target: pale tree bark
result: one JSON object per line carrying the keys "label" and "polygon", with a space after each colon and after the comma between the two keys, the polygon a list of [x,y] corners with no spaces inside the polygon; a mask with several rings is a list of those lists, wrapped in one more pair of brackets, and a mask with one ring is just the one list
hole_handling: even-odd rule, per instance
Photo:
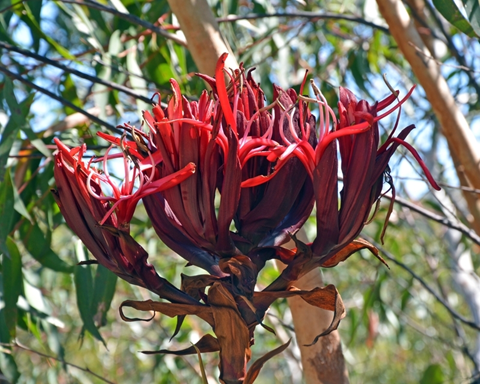
{"label": "pale tree bark", "polygon": [[[304,378],[306,384],[348,384],[348,377],[338,331],[334,331],[330,335],[320,339],[314,346],[306,347],[305,344],[310,344],[316,336],[324,331],[330,324],[332,317],[332,313],[318,309],[306,304],[303,300],[289,299],[295,330],[296,337],[301,351]],[[226,52],[230,53],[225,67],[238,68],[238,64],[230,48],[222,36],[214,16],[205,0],[186,0],[182,1],[168,0],[171,8],[178,20],[181,29],[187,40],[187,45],[200,72],[210,75],[214,75],[217,61],[220,55]],[[323,286],[320,270],[314,270],[298,281],[295,286],[301,289],[310,289]]]}
{"label": "pale tree bark", "polygon": [[[377,0],[380,11],[387,22],[391,33],[425,91],[440,124],[443,133],[447,140],[449,148],[461,185],[477,189],[480,189],[480,148],[465,118],[459,109],[441,72],[433,52],[429,52],[419,35],[403,3],[399,0]],[[475,272],[473,265],[470,251],[463,247],[460,234],[449,229],[445,235],[445,239],[448,245],[452,264],[452,277],[458,290],[465,299],[477,324],[480,324],[480,278]],[[468,219],[476,233],[480,235],[480,200],[479,196],[466,191],[462,191],[471,214]],[[475,365],[475,373],[479,373],[480,361],[480,334],[477,334],[475,349],[471,355]],[[445,205],[450,205],[452,209],[443,211],[448,218],[455,209],[444,194],[437,195]]]}
{"label": "pale tree bark", "polygon": [[[287,299],[292,313],[293,322],[297,340],[300,349],[305,383],[311,384],[315,383],[322,384],[345,384],[349,382],[348,375],[342,350],[341,342],[339,332],[335,331],[326,336],[320,338],[316,344],[310,346],[315,337],[329,326],[333,317],[332,312],[313,307],[297,296]],[[305,290],[310,290],[323,285],[322,277],[319,269],[310,272],[296,282],[295,286]]]}

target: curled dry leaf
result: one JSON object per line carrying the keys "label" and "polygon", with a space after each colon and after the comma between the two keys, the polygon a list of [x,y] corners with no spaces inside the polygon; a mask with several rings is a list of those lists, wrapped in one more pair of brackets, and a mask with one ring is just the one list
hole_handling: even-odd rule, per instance
{"label": "curled dry leaf", "polygon": [[152,354],[170,354],[178,356],[189,355],[197,353],[195,347],[202,353],[211,352],[216,352],[220,349],[218,341],[215,337],[209,334],[205,334],[199,341],[193,345],[187,348],[180,350],[175,351],[164,349],[156,351],[141,351],[142,353],[151,355]]}
{"label": "curled dry leaf", "polygon": [[336,253],[333,257],[324,262],[321,266],[325,268],[330,268],[334,267],[347,259],[356,252],[362,249],[369,249],[375,257],[383,263],[386,267],[390,269],[390,268],[384,259],[380,255],[378,249],[373,245],[367,241],[361,238],[354,240],[348,245],[340,251]]}
{"label": "curled dry leaf", "polygon": [[266,362],[273,357],[282,352],[290,345],[291,339],[286,343],[275,349],[269,352],[260,358],[255,361],[251,366],[248,371],[243,384],[252,384],[257,377],[261,369]]}
{"label": "curled dry leaf", "polygon": [[270,291],[256,292],[254,296],[254,301],[255,307],[269,305],[278,298],[284,298],[296,296],[299,296],[308,303],[313,306],[335,312],[331,323],[327,329],[316,337],[310,345],[315,344],[319,338],[328,334],[337,329],[341,319],[343,319],[346,314],[344,305],[340,295],[334,285],[329,285],[323,288],[317,287],[310,291],[305,291],[299,290],[293,287],[286,291]]}

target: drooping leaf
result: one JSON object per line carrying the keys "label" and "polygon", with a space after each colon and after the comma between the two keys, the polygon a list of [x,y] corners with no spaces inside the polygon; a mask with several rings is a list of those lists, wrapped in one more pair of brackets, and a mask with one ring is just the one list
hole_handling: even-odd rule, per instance
{"label": "drooping leaf", "polygon": [[29,125],[25,125],[22,129],[22,131],[27,137],[35,148],[46,157],[50,157],[52,156],[51,152],[47,147],[45,143],[34,133],[32,129]]}
{"label": "drooping leaf", "polygon": [[206,334],[193,346],[180,350],[173,351],[171,350],[167,350],[163,349],[158,351],[141,351],[142,353],[150,355],[155,354],[170,354],[178,356],[188,355],[195,354],[198,349],[202,353],[215,352],[219,351],[219,347],[218,340],[213,336],[209,334]]}
{"label": "drooping leaf", "polygon": [[69,50],[65,48],[51,37],[50,35],[44,32],[40,25],[40,21],[35,15],[32,10],[28,5],[28,3],[23,3],[24,9],[22,10],[19,9],[18,11],[22,19],[29,27],[31,31],[32,36],[36,36],[40,37],[46,41],[50,46],[62,56],[66,59],[71,60],[76,60],[75,56],[71,54]]}
{"label": "drooping leaf", "polygon": [[22,267],[21,256],[17,246],[11,237],[7,237],[6,245],[10,256],[3,255],[2,269],[3,275],[3,301],[5,306],[3,310],[5,315],[6,324],[9,332],[12,339],[15,338],[17,321],[17,301],[22,289],[23,284],[22,273]]}
{"label": "drooping leaf", "polygon": [[[105,342],[97,328],[94,321],[95,311],[92,310],[93,292],[93,281],[90,266],[81,265],[77,265],[74,270],[74,281],[76,290],[77,306],[83,323],[84,329],[88,331],[94,337],[105,345]],[[77,254],[83,252],[83,246],[81,243],[77,243]]]}
{"label": "drooping leaf", "polygon": [[14,204],[14,196],[11,177],[10,176],[10,172],[6,171],[6,176],[4,181],[0,183],[0,217],[2,218],[0,221],[0,251],[8,255],[8,249],[6,245],[6,241],[8,236],[13,228],[14,210],[13,208]]}
{"label": "drooping leaf", "polygon": [[44,233],[36,223],[32,225],[25,223],[20,229],[22,241],[32,257],[45,267],[49,268],[55,271],[66,273],[72,273],[74,269],[59,257],[51,248],[51,232]]}
{"label": "drooping leaf", "polygon": [[317,287],[310,291],[299,290],[294,287],[287,291],[267,291],[255,292],[253,301],[256,308],[258,308],[263,312],[274,301],[279,298],[284,298],[296,296],[299,296],[309,304],[313,306],[334,312],[333,318],[330,324],[325,331],[315,337],[311,345],[315,344],[320,337],[327,335],[338,328],[339,323],[346,315],[344,304],[336,288],[332,285],[329,285],[323,288]]}
{"label": "drooping leaf", "polygon": [[20,195],[17,188],[13,182],[11,185],[12,186],[14,202],[13,207],[17,212],[28,220],[32,223],[33,223],[32,219]]}
{"label": "drooping leaf", "polygon": [[378,249],[367,241],[363,239],[359,238],[359,239],[354,240],[340,251],[336,253],[333,257],[324,262],[321,266],[325,268],[330,268],[334,267],[347,259],[352,255],[362,249],[369,249],[375,257],[381,261],[385,265],[389,268],[388,264],[386,262],[379,254]]}
{"label": "drooping leaf", "polygon": [[94,320],[99,327],[106,325],[106,315],[110,307],[115,291],[116,284],[118,277],[106,268],[99,264],[98,264],[93,283],[93,292],[91,304],[91,310],[94,315]]}
{"label": "drooping leaf", "polygon": [[478,0],[462,0],[471,26],[475,32],[476,36],[480,38],[480,4]]}
{"label": "drooping leaf", "polygon": [[[433,0],[433,4],[443,17],[462,32],[471,37],[478,37],[478,36],[471,24],[463,15],[456,4],[454,0]],[[466,3],[466,0],[463,2]]]}
{"label": "drooping leaf", "polygon": [[208,382],[206,374],[205,369],[202,358],[201,353],[198,347],[195,346],[197,345],[193,345],[194,349],[195,348],[199,362],[202,380],[202,384],[208,384]]}
{"label": "drooping leaf", "polygon": [[280,353],[284,351],[291,343],[291,338],[288,342],[273,350],[269,352],[254,362],[247,372],[247,374],[243,383],[244,384],[253,384],[259,373],[264,364],[270,359]]}

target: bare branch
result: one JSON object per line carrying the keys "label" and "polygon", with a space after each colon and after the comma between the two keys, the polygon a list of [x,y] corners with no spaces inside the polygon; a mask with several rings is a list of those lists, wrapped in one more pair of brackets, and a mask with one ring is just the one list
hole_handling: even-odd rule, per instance
{"label": "bare branch", "polygon": [[142,95],[138,94],[127,87],[120,85],[114,83],[100,78],[99,77],[90,75],[77,70],[50,59],[44,56],[36,54],[30,51],[17,47],[11,45],[0,41],[0,48],[4,48],[6,50],[16,52],[25,56],[30,57],[37,60],[58,68],[64,71],[93,82],[101,84],[113,89],[117,90],[150,104],[152,100]]}
{"label": "bare branch", "polygon": [[[405,199],[399,197],[395,197],[395,202],[402,206],[406,207],[416,212],[429,219],[437,222],[445,226],[456,230],[460,232],[466,236],[476,244],[480,245],[480,237],[471,229],[459,221],[457,222],[453,222],[445,216],[438,215],[418,205],[412,203]],[[386,195],[387,200],[393,197]]]}
{"label": "bare branch", "polygon": [[427,284],[423,278],[422,278],[410,268],[408,266],[397,259],[380,244],[373,239],[369,236],[362,234],[362,236],[375,246],[382,253],[384,257],[403,269],[408,273],[424,287],[454,318],[476,330],[480,331],[480,326],[474,322],[464,317],[457,312],[435,291]]}
{"label": "bare branch", "polygon": [[178,36],[174,34],[170,33],[159,27],[134,15],[121,12],[114,8],[108,7],[93,1],[87,0],[78,1],[74,0],[57,0],[63,3],[77,4],[78,5],[85,6],[109,13],[128,21],[134,25],[139,25],[165,38],[173,41],[182,46],[186,46],[186,41]]}
{"label": "bare branch", "polygon": [[249,14],[241,16],[229,16],[222,18],[217,18],[217,23],[234,22],[241,20],[252,20],[268,18],[299,18],[310,19],[314,21],[330,19],[333,20],[342,20],[349,21],[368,26],[379,30],[389,35],[389,29],[359,17],[347,15],[342,15],[322,12],[322,13],[302,11],[297,11],[295,12],[282,13],[280,12],[276,13],[254,14]]}
{"label": "bare branch", "polygon": [[52,359],[66,365],[76,368],[84,372],[88,373],[105,382],[111,384],[115,384],[114,382],[110,381],[96,373],[92,371],[88,368],[84,368],[72,363],[70,363],[62,359],[49,355],[43,353],[32,349],[22,345],[16,342],[10,344],[8,343],[0,343],[1,346],[8,347],[15,347],[35,354],[48,359]]}
{"label": "bare branch", "polygon": [[41,87],[17,74],[12,72],[8,70],[4,67],[0,65],[0,72],[2,72],[10,78],[15,79],[40,92],[58,101],[64,105],[84,115],[93,121],[103,126],[112,131],[117,133],[122,134],[122,131],[109,123],[91,114],[67,100]]}

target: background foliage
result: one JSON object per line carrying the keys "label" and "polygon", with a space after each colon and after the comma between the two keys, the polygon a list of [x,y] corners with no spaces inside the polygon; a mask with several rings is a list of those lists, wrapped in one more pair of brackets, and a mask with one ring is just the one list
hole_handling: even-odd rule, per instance
{"label": "background foliage", "polygon": [[[85,142],[96,154],[107,147],[94,133],[110,130],[123,121],[139,126],[139,111],[148,107],[148,98],[158,90],[166,100],[169,94],[169,78],[176,78],[184,92],[194,98],[205,85],[194,76],[196,68],[165,0],[106,0],[100,1],[0,0],[0,343],[0,381],[24,383],[150,383],[201,382],[198,357],[145,356],[138,351],[187,346],[203,332],[201,322],[190,317],[175,340],[169,341],[175,326],[173,320],[157,316],[149,323],[123,323],[116,310],[124,299],[148,299],[151,293],[118,280],[99,266],[76,266],[90,256],[65,224],[49,191],[53,184],[52,139],[55,134],[71,147]],[[476,342],[480,319],[458,277],[459,259],[472,261],[469,275],[477,282],[480,265],[478,236],[467,229],[461,234],[412,210],[409,204],[420,205],[453,224],[468,226],[469,219],[447,147],[422,89],[417,89],[403,111],[401,125],[417,124],[414,140],[444,191],[433,195],[408,157],[396,156],[391,167],[398,193],[408,205],[396,205],[383,248],[390,270],[365,253],[354,256],[348,262],[324,274],[325,283],[335,283],[347,305],[347,316],[339,326],[352,383],[398,382],[409,383],[461,383],[474,381],[480,359]],[[271,100],[271,84],[298,87],[306,68],[334,107],[340,84],[372,102],[391,93],[382,78],[385,73],[389,83],[404,94],[415,81],[378,13],[374,1],[210,1],[223,33],[239,60],[256,69],[254,74]],[[466,12],[461,12],[451,0],[412,3],[410,8],[433,51],[456,99],[480,139],[479,108],[479,13],[465,0]],[[158,241],[141,208],[134,219],[133,236],[145,246],[158,272],[177,284],[185,263]],[[260,329],[253,351],[257,356],[292,337],[291,316],[285,300],[275,303],[265,322],[276,329],[277,337]],[[298,350],[295,345],[265,365],[259,383],[301,383]],[[378,243],[388,201],[384,202],[365,234]],[[209,376],[216,377],[216,355],[204,360]],[[259,283],[271,280],[275,266],[268,267]],[[393,126],[394,120],[383,126],[385,136]],[[473,319],[475,328],[458,319]],[[307,233],[316,227],[308,222]]]}

